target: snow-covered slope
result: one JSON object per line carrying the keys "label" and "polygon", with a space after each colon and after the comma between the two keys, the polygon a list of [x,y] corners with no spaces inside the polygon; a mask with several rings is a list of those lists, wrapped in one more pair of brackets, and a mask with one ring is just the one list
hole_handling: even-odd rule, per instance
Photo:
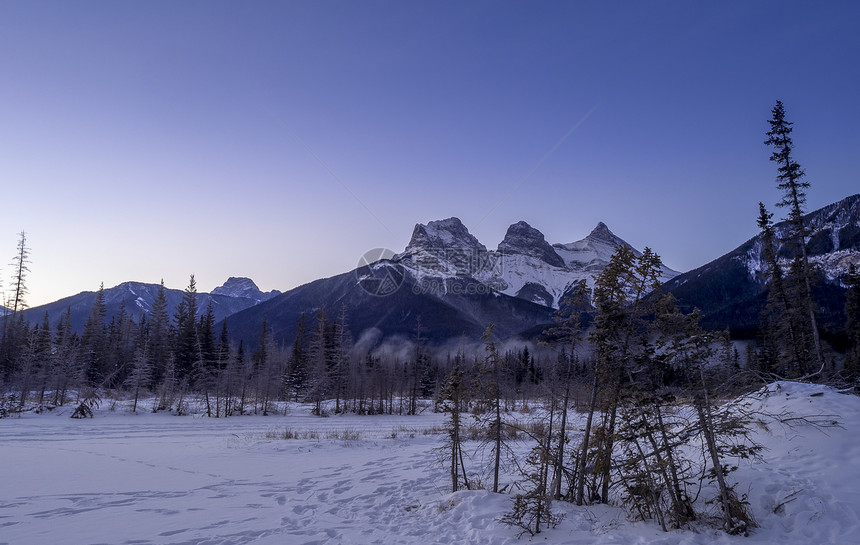
{"label": "snow-covered slope", "polygon": [[[104,403],[93,420],[71,421],[69,407],[0,420],[0,457],[4,468],[0,490],[0,543],[42,545],[63,543],[220,544],[388,544],[415,545],[555,543],[577,545],[848,545],[860,543],[860,398],[820,386],[779,382],[751,397],[751,408],[775,414],[790,411],[784,423],[761,415],[753,438],[765,448],[760,462],[737,461],[739,469],[730,475],[738,491],[746,494],[758,525],[748,537],[728,536],[703,518],[682,529],[662,532],[655,521],[631,522],[621,508],[608,505],[577,506],[560,500],[551,504],[554,511],[565,516],[559,525],[532,539],[516,537],[519,531],[498,521],[512,507],[513,475],[506,473],[501,479],[508,493],[494,494],[486,490],[464,490],[450,494],[448,469],[439,461],[444,415],[427,410],[416,416],[311,416],[309,406],[289,405],[289,416],[251,416],[224,418],[180,417],[143,410],[131,415],[128,402]],[[571,413],[571,443],[578,442],[584,415]],[[470,468],[482,462],[478,441],[467,441]],[[798,416],[826,423],[838,421],[840,427],[819,430]],[[522,457],[533,444],[529,441],[513,443]],[[697,501],[703,504],[714,492],[707,489]],[[288,430],[298,439],[283,438]]]}
{"label": "snow-covered slope", "polygon": [[[592,287],[596,276],[604,269],[616,247],[630,245],[615,235],[601,221],[585,239],[570,243],[550,245],[541,232],[523,221],[511,225],[496,251],[488,251],[456,217],[416,225],[412,239],[403,253],[395,257],[395,261],[401,264],[415,277],[423,280],[436,279],[442,285],[445,279],[459,277],[471,277],[494,291],[521,298],[543,305],[557,308],[560,301],[571,288],[584,279]],[[662,282],[672,278],[680,273],[663,266]]]}
{"label": "snow-covered slope", "polygon": [[[807,251],[813,264],[820,269],[828,281],[838,281],[846,277],[850,265],[860,266],[860,193],[810,213],[804,217],[804,223],[810,234],[807,244]],[[757,236],[749,242],[747,250],[741,259],[752,277],[759,277],[765,268],[761,238]],[[786,243],[778,242],[779,246],[777,250],[782,265],[787,271],[793,254],[793,249]],[[783,221],[774,226],[777,241],[782,241],[788,230],[789,226]]]}

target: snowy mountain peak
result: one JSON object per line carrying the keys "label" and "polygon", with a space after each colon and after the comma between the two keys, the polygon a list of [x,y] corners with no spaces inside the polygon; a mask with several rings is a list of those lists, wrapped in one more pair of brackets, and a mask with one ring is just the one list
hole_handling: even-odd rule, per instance
{"label": "snowy mountain peak", "polygon": [[538,230],[532,227],[524,221],[520,221],[509,227],[503,240],[498,247],[499,254],[516,255],[523,255],[535,257],[551,265],[558,267],[565,267],[564,260],[558,255],[550,244],[545,240],[545,236]]}
{"label": "snowy mountain peak", "polygon": [[597,270],[601,270],[609,260],[616,247],[621,246],[631,247],[628,243],[613,233],[603,222],[599,222],[589,235],[578,241],[565,244],[554,244],[553,247],[569,267],[582,268]]}
{"label": "snowy mountain peak", "polygon": [[616,244],[624,241],[615,235],[608,227],[608,226],[601,221],[595,227],[585,239],[606,242]]}
{"label": "snowy mountain peak", "polygon": [[258,302],[266,300],[280,293],[277,290],[267,293],[262,292],[252,279],[244,277],[230,277],[223,285],[212,290],[211,294],[250,299]]}
{"label": "snowy mountain peak", "polygon": [[[611,231],[603,222],[599,222],[587,237],[581,240],[566,244],[554,244],[553,247],[557,254],[561,256],[568,268],[589,272],[594,275],[603,270],[617,247],[622,246],[632,248],[637,256],[641,253]],[[680,273],[663,265],[660,281],[664,282]]]}
{"label": "snowy mountain peak", "polygon": [[[483,284],[487,289],[555,308],[571,287],[581,280],[593,284],[595,278],[605,267],[616,247],[630,245],[612,233],[604,223],[599,223],[586,238],[573,243],[550,245],[543,234],[523,220],[510,226],[496,251],[488,251],[456,217],[416,225],[411,239],[404,252],[394,258],[413,278],[430,285],[447,286],[448,281],[454,279],[470,279]],[[663,280],[670,278],[679,273],[664,267]]]}
{"label": "snowy mountain peak", "polygon": [[486,247],[473,236],[458,218],[453,217],[443,220],[431,221],[426,224],[416,224],[410,241],[406,248],[407,254],[422,250],[437,249],[449,249],[453,248],[486,251]]}

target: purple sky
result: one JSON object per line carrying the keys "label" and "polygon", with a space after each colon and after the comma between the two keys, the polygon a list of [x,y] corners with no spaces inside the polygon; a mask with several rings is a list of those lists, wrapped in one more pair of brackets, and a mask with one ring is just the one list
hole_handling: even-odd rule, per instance
{"label": "purple sky", "polygon": [[[542,231],[551,243],[582,239],[599,220],[636,247],[651,246],[672,269],[689,270],[723,254],[754,235],[758,200],[771,205],[779,199],[764,134],[775,99],[782,100],[795,127],[796,158],[809,172],[809,211],[860,191],[860,2],[352,2],[0,2],[0,176],[4,187],[0,225],[0,254],[14,255],[17,233],[26,229],[32,253],[29,305],[134,279],[183,289],[194,272],[200,291],[209,291],[231,276],[251,276],[263,289],[284,289],[352,269],[366,249],[405,247],[415,223],[457,215],[485,245],[495,249],[510,224],[523,219]],[[12,268],[4,265],[0,273],[7,288]]]}

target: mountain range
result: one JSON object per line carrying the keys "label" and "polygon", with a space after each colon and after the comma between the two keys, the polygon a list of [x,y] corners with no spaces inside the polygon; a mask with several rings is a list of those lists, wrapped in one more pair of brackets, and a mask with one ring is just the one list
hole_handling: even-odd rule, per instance
{"label": "mountain range", "polygon": [[[581,280],[592,286],[617,246],[631,246],[601,222],[583,239],[568,243],[549,243],[540,231],[523,221],[512,224],[495,250],[488,250],[457,217],[415,225],[410,241],[401,253],[380,250],[369,252],[355,270],[303,285],[284,292],[262,292],[249,278],[232,278],[210,293],[197,294],[198,308],[202,313],[211,302],[217,321],[226,320],[232,338],[254,344],[264,325],[280,342],[291,343],[301,314],[311,318],[323,308],[330,319],[344,311],[349,329],[357,342],[378,342],[383,338],[413,338],[418,334],[436,343],[459,338],[477,339],[491,321],[499,338],[534,337],[552,321],[552,314],[566,294]],[[713,329],[729,328],[742,336],[754,332],[766,298],[761,238],[757,235],[732,251],[703,266],[682,274],[663,266],[662,290],[673,294],[683,310],[701,309],[704,326]],[[860,265],[860,195],[855,195],[804,216],[811,234],[807,249],[822,278],[815,288],[824,326],[838,329],[843,321],[844,281],[850,263]],[[105,290],[108,320],[123,307],[136,319],[151,310],[159,285],[127,282]],[[83,293],[25,311],[25,318],[36,323],[47,313],[53,325],[67,309],[71,309],[74,328],[83,328],[97,293]],[[166,289],[170,315],[182,298],[183,290]],[[788,246],[779,244],[781,263],[787,267],[790,256]],[[784,221],[775,225],[776,234],[783,235],[787,227]]]}
{"label": "mountain range", "polygon": [[[348,325],[357,340],[375,342],[384,337],[412,338],[419,333],[419,315],[421,336],[435,343],[460,338],[477,339],[491,321],[498,337],[533,337],[549,325],[560,300],[582,279],[591,286],[618,245],[630,246],[600,222],[585,239],[565,244],[549,244],[541,232],[522,221],[511,225],[497,250],[488,250],[456,217],[415,225],[411,239],[403,252],[380,259],[369,258],[362,266],[353,271],[298,287],[270,300],[240,312],[228,319],[231,335],[247,339],[259,338],[264,319],[276,338],[292,339],[301,313],[311,314],[324,307],[332,318],[343,309],[348,317]],[[663,267],[663,281],[680,273]]]}
{"label": "mountain range", "polygon": [[[196,297],[198,313],[204,313],[211,302],[215,320],[221,320],[240,311],[258,304],[280,294],[277,290],[265,293],[260,290],[253,281],[247,278],[231,277],[221,286],[208,293],[198,293]],[[104,290],[106,317],[108,321],[119,313],[122,308],[137,321],[144,315],[151,312],[161,285],[129,281]],[[97,292],[86,291],[48,304],[28,309],[23,312],[24,318],[32,323],[41,323],[46,312],[50,323],[53,327],[60,321],[63,314],[70,310],[72,328],[77,331],[82,331],[97,297]],[[182,299],[184,290],[165,288],[168,312],[171,317]]]}
{"label": "mountain range", "polygon": [[[729,328],[741,336],[752,334],[758,326],[760,312],[766,301],[763,244],[761,236],[757,235],[730,252],[698,268],[677,276],[664,284],[662,289],[676,297],[682,310],[689,311],[697,307],[702,313],[704,326],[713,329]],[[819,272],[820,280],[813,288],[823,327],[833,330],[841,328],[844,323],[844,282],[851,264],[860,267],[860,193],[804,215],[804,224],[811,235],[807,243],[807,250],[811,262]],[[791,258],[791,248],[782,241],[788,229],[787,221],[775,224],[777,251],[782,267],[787,271]]]}

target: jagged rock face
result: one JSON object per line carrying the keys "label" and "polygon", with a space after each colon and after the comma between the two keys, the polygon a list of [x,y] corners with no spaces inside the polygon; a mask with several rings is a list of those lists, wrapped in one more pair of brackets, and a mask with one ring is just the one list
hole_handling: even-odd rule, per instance
{"label": "jagged rock face", "polygon": [[416,224],[412,237],[404,252],[394,258],[411,267],[420,276],[473,276],[488,253],[485,246],[473,236],[457,217],[452,217],[444,220],[432,221],[427,224]]}
{"label": "jagged rock face", "polygon": [[565,267],[565,262],[545,239],[544,234],[523,221],[519,221],[509,227],[503,240],[498,247],[498,252],[502,254],[517,254],[535,257],[551,265],[558,267]]}
{"label": "jagged rock face", "polygon": [[431,249],[447,249],[451,248],[462,249],[470,249],[486,251],[486,247],[473,236],[457,217],[453,217],[444,220],[432,221],[427,224],[417,224],[414,229],[412,237],[406,248],[407,253]]}
{"label": "jagged rock face", "polygon": [[240,277],[230,277],[223,285],[214,289],[211,293],[217,295],[223,295],[235,297],[243,297],[253,299],[259,299],[263,294],[256,284],[250,278]]}
{"label": "jagged rock face", "polygon": [[[473,236],[457,217],[416,225],[411,241],[405,251],[393,259],[401,265],[414,277],[429,285],[439,285],[451,278],[471,278],[495,292],[518,297],[545,306],[556,307],[572,286],[583,280],[592,285],[597,274],[602,271],[617,246],[630,246],[610,231],[605,224],[599,223],[587,238],[572,243],[551,245],[540,231],[521,221],[510,226],[497,251],[490,251]],[[664,267],[664,278],[671,278],[676,272]]]}

